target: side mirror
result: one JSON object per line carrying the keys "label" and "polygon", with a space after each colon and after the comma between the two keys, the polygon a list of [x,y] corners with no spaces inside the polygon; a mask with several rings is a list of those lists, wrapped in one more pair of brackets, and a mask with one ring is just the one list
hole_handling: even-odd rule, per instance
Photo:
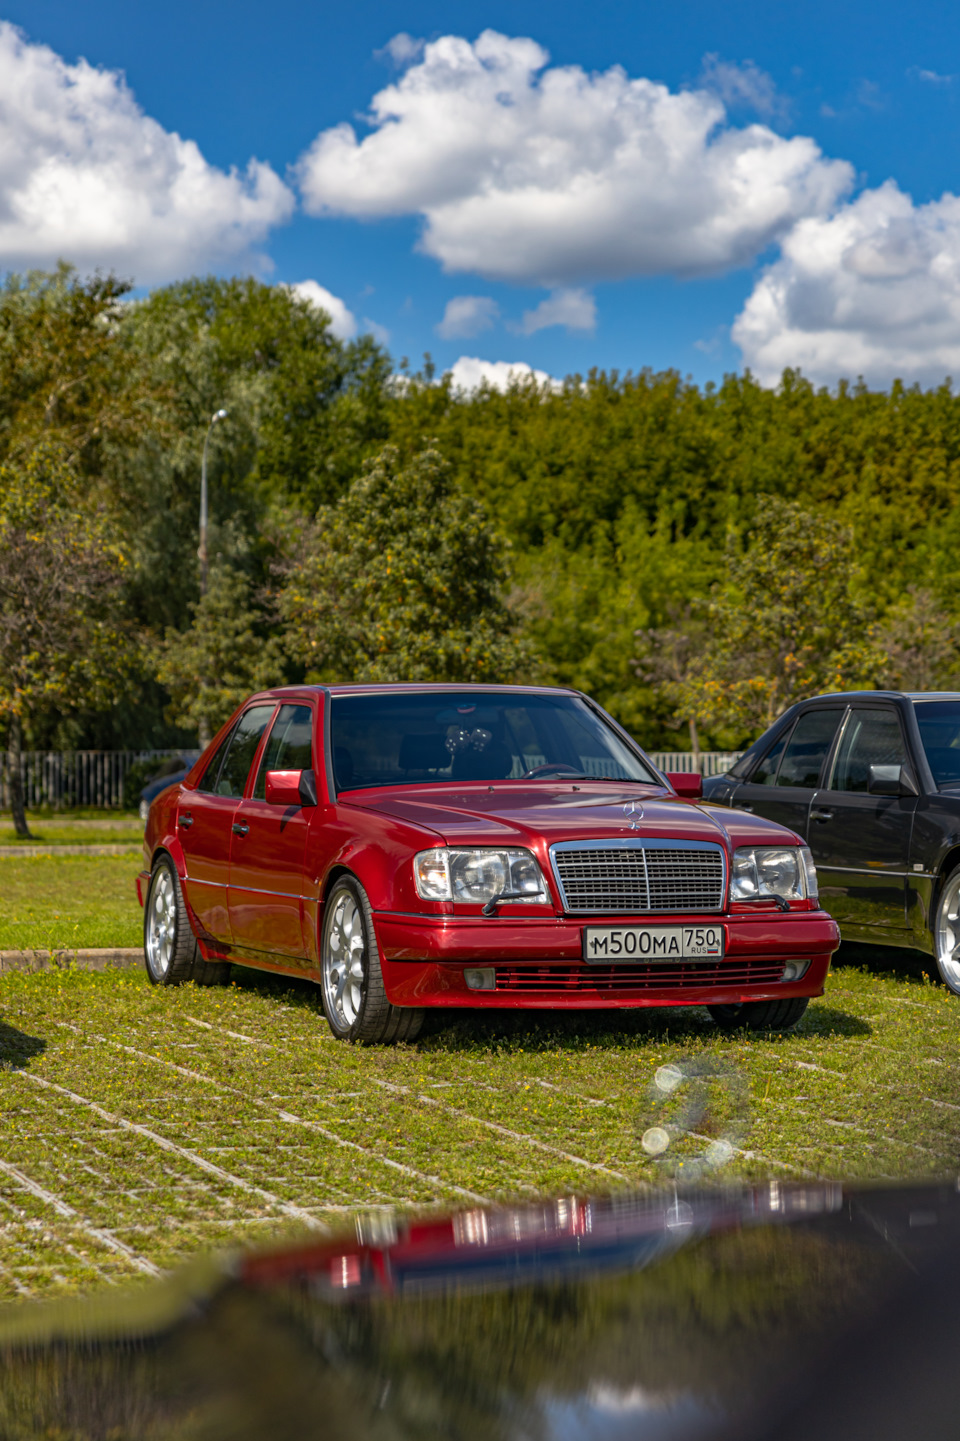
{"label": "side mirror", "polygon": [[317,805],[317,795],[315,775],[313,769],[286,771],[267,771],[265,783],[265,798],[268,804],[299,807]]}
{"label": "side mirror", "polygon": [[906,768],[898,764],[875,764],[869,766],[868,784],[867,789],[870,794],[882,796],[895,797],[917,794],[916,788]]}
{"label": "side mirror", "polygon": [[703,795],[703,778],[700,772],[666,772],[667,779],[679,797],[691,800],[700,800]]}

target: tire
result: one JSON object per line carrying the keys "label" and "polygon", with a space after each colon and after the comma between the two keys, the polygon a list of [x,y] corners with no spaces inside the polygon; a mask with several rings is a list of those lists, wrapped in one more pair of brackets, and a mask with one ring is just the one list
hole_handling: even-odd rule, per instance
{"label": "tire", "polygon": [[175,866],[169,855],[162,854],[154,864],[144,910],[144,956],[147,975],[152,984],[165,986],[178,985],[190,980],[202,985],[225,984],[229,981],[230,964],[205,961],[200,955],[196,940],[191,928]]}
{"label": "tire", "polygon": [[944,984],[952,993],[960,995],[960,865],[945,878],[938,897],[932,930],[934,945],[934,953],[939,973]]}
{"label": "tire", "polygon": [[806,1011],[809,998],[801,997],[763,1002],[747,1002],[736,1005],[721,1005],[708,1007],[711,1016],[720,1029],[727,1032],[746,1029],[756,1032],[771,1030],[785,1031],[794,1028]]}
{"label": "tire", "polygon": [[[412,1040],[420,1031],[424,1016],[422,1009],[393,1006],[386,998],[370,905],[363,887],[351,876],[342,876],[333,886],[324,907],[320,952],[321,996],[324,1013],[335,1037],[352,1043],[381,1044]],[[345,968],[343,959],[347,954],[350,958]]]}

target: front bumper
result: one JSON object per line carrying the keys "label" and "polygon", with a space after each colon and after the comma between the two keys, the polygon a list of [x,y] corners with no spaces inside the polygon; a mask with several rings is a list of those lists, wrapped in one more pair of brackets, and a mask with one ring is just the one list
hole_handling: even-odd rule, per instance
{"label": "front bumper", "polygon": [[[709,923],[723,925],[727,938],[723,960],[643,963],[596,966],[582,961],[581,918],[492,919],[374,914],[387,998],[395,1005],[563,1008],[727,1004],[822,994],[831,956],[840,942],[837,924],[823,911],[712,916]],[[592,925],[703,924],[705,917],[593,917]],[[467,968],[494,968],[496,990],[468,990],[463,972]],[[783,967],[790,960],[810,962],[802,977],[784,982]]]}

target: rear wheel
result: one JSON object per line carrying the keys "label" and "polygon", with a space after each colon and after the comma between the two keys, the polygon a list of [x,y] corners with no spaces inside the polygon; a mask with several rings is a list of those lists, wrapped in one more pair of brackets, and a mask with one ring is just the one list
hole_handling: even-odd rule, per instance
{"label": "rear wheel", "polygon": [[154,985],[178,985],[190,980],[202,985],[227,984],[231,969],[228,963],[207,962],[201,956],[189,922],[180,884],[173,861],[168,855],[161,855],[154,864],[144,911],[144,956],[148,977]]}
{"label": "rear wheel", "polygon": [[808,1007],[808,998],[802,997],[766,1002],[747,1002],[736,1005],[720,1005],[708,1007],[711,1017],[722,1030],[730,1032],[740,1029],[756,1031],[792,1029],[802,1017]]}
{"label": "rear wheel", "polygon": [[321,945],[321,993],[324,1012],[335,1037],[353,1042],[370,1043],[390,1043],[413,1039],[420,1031],[423,1020],[423,1009],[395,1007],[387,1000],[368,898],[361,885],[353,877],[345,876],[334,885],[325,905]]}
{"label": "rear wheel", "polygon": [[955,994],[960,995],[960,867],[956,867],[946,878],[938,901],[934,929],[935,952],[939,973],[945,985]]}

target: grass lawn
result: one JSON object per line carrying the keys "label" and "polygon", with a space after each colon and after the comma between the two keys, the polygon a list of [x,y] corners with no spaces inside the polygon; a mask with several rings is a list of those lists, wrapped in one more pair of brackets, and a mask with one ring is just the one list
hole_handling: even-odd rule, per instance
{"label": "grass lawn", "polygon": [[[699,1009],[577,1015],[449,1013],[433,1017],[416,1044],[354,1049],[331,1040],[312,987],[237,970],[230,988],[151,989],[140,971],[15,973],[0,980],[0,1295],[11,1297],[86,1289],[168,1267],[210,1246],[270,1241],[290,1231],[341,1223],[357,1211],[380,1207],[418,1208],[663,1182],[682,1158],[689,1174],[712,1141],[732,1139],[722,1176],[796,1178],[811,1176],[859,1178],[955,1175],[960,1165],[960,1001],[916,975],[842,968],[793,1035],[723,1038]],[[657,1089],[665,1066],[699,1063],[722,1070],[693,1111],[694,1088]],[[667,1130],[672,1142],[660,1159],[647,1154],[641,1138],[655,1125]]]}
{"label": "grass lawn", "polygon": [[54,846],[66,844],[74,845],[90,843],[95,845],[125,843],[141,844],[143,835],[143,825],[138,815],[123,812],[83,811],[57,812],[44,810],[27,812],[27,820],[32,839],[17,837],[9,813],[0,812],[0,845],[20,845],[33,847],[39,844]]}
{"label": "grass lawn", "polygon": [[0,857],[0,950],[127,947],[142,944],[142,914],[136,896],[134,880],[141,863],[135,853],[123,856],[74,856]]}

